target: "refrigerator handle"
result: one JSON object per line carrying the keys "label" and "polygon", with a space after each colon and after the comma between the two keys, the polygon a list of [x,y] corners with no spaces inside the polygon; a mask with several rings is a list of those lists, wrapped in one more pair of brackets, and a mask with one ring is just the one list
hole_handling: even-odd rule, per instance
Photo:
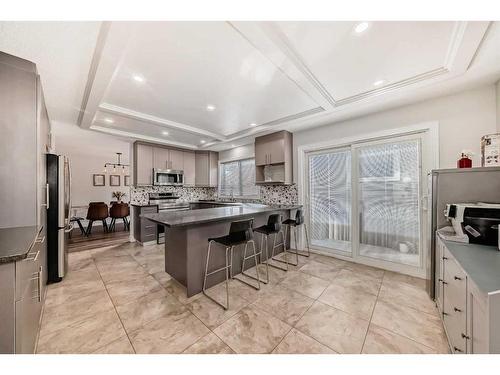
{"label": "refrigerator handle", "polygon": [[45,206],[47,210],[48,210],[50,206],[49,203],[49,186],[50,186],[47,182],[46,187],[46,202],[45,204],[41,204],[41,206]]}

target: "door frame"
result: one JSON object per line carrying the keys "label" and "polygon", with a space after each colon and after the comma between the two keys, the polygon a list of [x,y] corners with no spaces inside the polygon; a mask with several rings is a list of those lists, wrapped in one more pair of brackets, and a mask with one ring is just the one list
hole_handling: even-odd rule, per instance
{"label": "door frame", "polygon": [[[405,138],[409,136],[420,135],[422,139],[421,144],[421,200],[420,204],[421,240],[421,265],[417,267],[365,257],[358,256],[357,241],[358,232],[357,223],[354,219],[355,209],[354,205],[351,213],[353,220],[351,240],[353,244],[351,246],[352,252],[350,256],[339,252],[327,252],[317,247],[310,247],[313,252],[363,264],[424,278],[427,276],[425,267],[429,251],[425,239],[428,234],[427,211],[429,207],[427,203],[428,196],[426,175],[430,170],[439,168],[439,124],[436,120],[418,124],[355,136],[298,146],[297,151],[297,183],[299,204],[303,205],[307,225],[310,229],[308,185],[309,181],[308,154],[333,149],[350,148],[354,150],[358,144],[365,144],[382,142],[396,138]],[[351,154],[353,169],[351,173],[352,182],[354,182],[357,174],[357,151]],[[298,240],[298,249],[304,249],[304,236],[300,233]],[[353,185],[352,201],[357,200],[357,186]]]}

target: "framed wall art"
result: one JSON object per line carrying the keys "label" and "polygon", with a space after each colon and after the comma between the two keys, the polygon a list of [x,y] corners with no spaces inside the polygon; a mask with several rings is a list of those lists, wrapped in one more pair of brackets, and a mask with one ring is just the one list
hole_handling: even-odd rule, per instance
{"label": "framed wall art", "polygon": [[120,175],[110,175],[109,178],[109,185],[112,186],[120,186]]}
{"label": "framed wall art", "polygon": [[93,186],[105,186],[105,175],[103,174],[93,174]]}

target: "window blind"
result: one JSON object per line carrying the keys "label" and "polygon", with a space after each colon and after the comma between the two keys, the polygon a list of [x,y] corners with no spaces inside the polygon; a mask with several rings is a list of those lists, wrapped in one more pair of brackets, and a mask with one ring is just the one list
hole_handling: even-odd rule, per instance
{"label": "window blind", "polygon": [[236,161],[221,163],[221,178],[219,186],[219,194],[222,196],[230,196],[249,197],[258,195],[258,188],[255,184],[255,159],[245,159]]}

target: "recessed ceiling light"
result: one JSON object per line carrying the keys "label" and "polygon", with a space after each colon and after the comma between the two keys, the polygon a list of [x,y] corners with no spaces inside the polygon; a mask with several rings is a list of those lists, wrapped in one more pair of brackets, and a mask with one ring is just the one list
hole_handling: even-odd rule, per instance
{"label": "recessed ceiling light", "polygon": [[385,80],[378,80],[374,82],[373,85],[375,86],[379,86],[385,83]]}
{"label": "recessed ceiling light", "polygon": [[249,126],[253,127],[257,125],[256,123],[250,123]]}
{"label": "recessed ceiling light", "polygon": [[133,80],[137,82],[141,83],[145,81],[144,77],[143,77],[139,75],[133,75]]}
{"label": "recessed ceiling light", "polygon": [[362,22],[358,24],[357,24],[354,29],[356,33],[362,33],[368,29],[369,25],[369,23],[367,22]]}
{"label": "recessed ceiling light", "polygon": [[162,134],[165,135],[169,135],[169,132],[167,131],[162,131]]}
{"label": "recessed ceiling light", "polygon": [[200,140],[201,145],[202,144],[206,143],[206,141],[204,140]]}
{"label": "recessed ceiling light", "polygon": [[103,120],[107,123],[111,123],[110,124],[114,123],[114,120],[111,118],[106,118]]}
{"label": "recessed ceiling light", "polygon": [[213,111],[217,108],[213,105],[210,105],[210,104],[206,106],[206,110],[209,111]]}

